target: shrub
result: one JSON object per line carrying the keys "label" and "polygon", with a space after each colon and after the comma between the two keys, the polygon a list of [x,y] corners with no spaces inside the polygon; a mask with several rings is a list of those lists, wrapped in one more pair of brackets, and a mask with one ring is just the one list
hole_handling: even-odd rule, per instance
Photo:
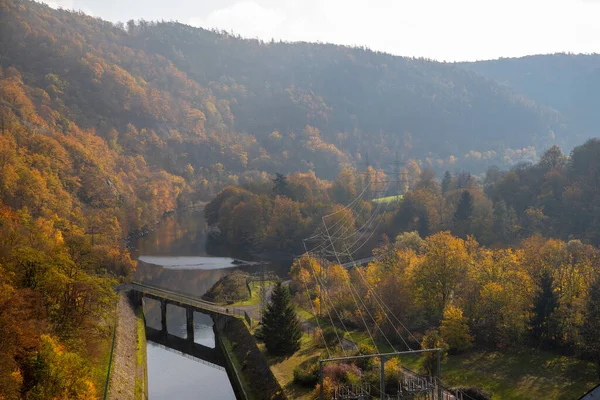
{"label": "shrub", "polygon": [[314,345],[318,348],[323,348],[325,347],[325,343],[323,337],[324,334],[322,329],[320,328],[315,328],[314,333],[313,331],[312,337]]}
{"label": "shrub", "polygon": [[325,366],[323,371],[324,377],[329,377],[334,381],[338,383],[349,383],[349,381],[354,381],[362,376],[362,372],[357,366],[353,364],[339,363],[333,363]]}
{"label": "shrub", "polygon": [[338,336],[341,338],[341,336],[337,329],[333,327],[328,327],[323,330],[323,337],[327,346],[329,346],[333,347],[337,345],[339,345]]}
{"label": "shrub", "polygon": [[[360,358],[362,359],[357,359],[353,362],[362,370],[367,371],[373,368],[377,360],[378,359],[372,358]],[[371,355],[377,353],[376,349],[372,346],[367,344],[359,344],[359,348],[356,354],[359,355]]]}
{"label": "shrub", "polygon": [[385,362],[385,376],[386,392],[393,394],[398,389],[400,381],[402,377],[402,370],[400,360],[397,358],[393,358]]}
{"label": "shrub", "polygon": [[454,389],[460,391],[464,393],[466,398],[477,400],[492,400],[492,394],[482,388],[478,387],[459,387]]}
{"label": "shrub", "polygon": [[[329,377],[325,377],[323,383],[323,387],[324,397],[327,398],[332,398],[334,393],[334,390],[336,386],[336,383],[330,378]],[[313,393],[313,398],[319,398],[319,394],[321,388],[319,384],[317,384],[314,392]]]}
{"label": "shrub", "polygon": [[319,372],[318,368],[316,364],[312,364],[312,365],[305,369],[301,367],[296,367],[293,372],[293,382],[299,385],[306,387],[314,387],[317,383],[319,379]]}

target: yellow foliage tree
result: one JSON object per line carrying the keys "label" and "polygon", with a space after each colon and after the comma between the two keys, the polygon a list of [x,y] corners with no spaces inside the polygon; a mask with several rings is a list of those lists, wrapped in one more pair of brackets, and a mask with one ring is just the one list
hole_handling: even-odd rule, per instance
{"label": "yellow foliage tree", "polygon": [[467,319],[463,316],[463,311],[458,307],[451,304],[445,308],[442,322],[440,328],[440,333],[443,339],[448,345],[450,351],[457,352],[462,352],[468,349],[472,346],[473,338],[470,333],[467,323]]}
{"label": "yellow foliage tree", "polygon": [[441,317],[444,309],[453,298],[459,298],[466,293],[463,292],[467,285],[469,265],[473,262],[467,251],[464,240],[453,236],[449,232],[445,231],[432,235],[426,239],[427,252],[419,264],[412,269],[412,279],[416,290],[425,307],[435,315]]}

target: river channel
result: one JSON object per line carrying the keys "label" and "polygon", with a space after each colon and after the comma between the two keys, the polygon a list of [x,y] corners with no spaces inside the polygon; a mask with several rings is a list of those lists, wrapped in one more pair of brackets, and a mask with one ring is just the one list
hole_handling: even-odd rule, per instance
{"label": "river channel", "polygon": [[[138,240],[132,254],[138,261],[135,279],[147,284],[173,290],[195,296],[201,296],[224,275],[237,268],[229,257],[215,257],[208,254],[205,248],[207,229],[201,208],[177,213],[164,218],[154,231]],[[159,400],[236,399],[226,371],[197,359],[163,347],[152,342],[147,343],[148,391],[150,400]],[[201,313],[194,313],[194,342],[215,348],[215,340],[211,318]],[[168,333],[186,338],[185,313],[183,309],[169,305],[167,313]],[[144,309],[147,325],[160,330],[160,309],[156,301],[144,299]],[[256,272],[258,267],[242,267],[249,272]],[[280,275],[285,275],[285,269],[278,267]]]}

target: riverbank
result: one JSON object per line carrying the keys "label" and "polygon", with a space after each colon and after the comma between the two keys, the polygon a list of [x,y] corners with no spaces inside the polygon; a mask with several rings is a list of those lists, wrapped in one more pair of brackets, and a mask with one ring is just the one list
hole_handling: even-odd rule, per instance
{"label": "riverbank", "polygon": [[[110,382],[108,400],[134,400],[147,399],[146,365],[146,348],[143,317],[140,309],[138,316],[126,293],[120,293],[119,300],[117,318],[116,343],[115,343],[113,367]],[[142,324],[138,323],[141,318]]]}

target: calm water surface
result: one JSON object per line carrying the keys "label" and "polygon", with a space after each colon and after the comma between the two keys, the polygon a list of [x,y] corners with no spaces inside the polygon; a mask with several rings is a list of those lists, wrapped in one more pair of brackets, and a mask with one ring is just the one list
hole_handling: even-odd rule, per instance
{"label": "calm water surface", "polygon": [[[221,277],[233,267],[230,258],[209,257],[205,250],[206,228],[201,210],[177,214],[169,217],[161,223],[156,231],[138,241],[133,255],[139,260],[135,278],[146,283],[176,290],[199,296],[203,294]],[[234,393],[225,371],[206,364],[194,358],[163,347],[148,341],[147,350],[149,400],[188,400],[207,399],[226,400],[235,399]],[[214,348],[215,340],[211,317],[201,313],[194,313],[195,342]],[[185,314],[183,309],[169,305],[167,311],[167,320],[169,333],[182,337],[186,337]],[[144,299],[144,310],[148,326],[160,329],[160,309],[158,302]]]}
{"label": "calm water surface", "polygon": [[[152,233],[138,240],[132,254],[138,261],[135,279],[150,285],[161,287],[196,296],[204,295],[221,277],[235,269],[241,269],[251,273],[259,271],[259,267],[253,266],[239,267],[232,263],[232,258],[211,256],[206,250],[207,227],[204,221],[202,208],[178,213],[165,218]],[[149,400],[157,400],[236,399],[226,372],[208,365],[198,360],[153,343],[148,342],[147,351]],[[215,338],[210,317],[200,313],[194,313],[195,342],[213,348],[215,347]],[[185,310],[168,304],[167,311],[168,333],[186,338]],[[147,325],[160,330],[160,310],[159,303],[145,298],[144,309]],[[290,263],[279,262],[268,268],[285,279]]]}
{"label": "calm water surface", "polygon": [[149,399],[191,400],[195,399],[225,400],[236,399],[225,372],[202,364],[195,360],[176,353],[151,342],[147,342],[149,393]]}

